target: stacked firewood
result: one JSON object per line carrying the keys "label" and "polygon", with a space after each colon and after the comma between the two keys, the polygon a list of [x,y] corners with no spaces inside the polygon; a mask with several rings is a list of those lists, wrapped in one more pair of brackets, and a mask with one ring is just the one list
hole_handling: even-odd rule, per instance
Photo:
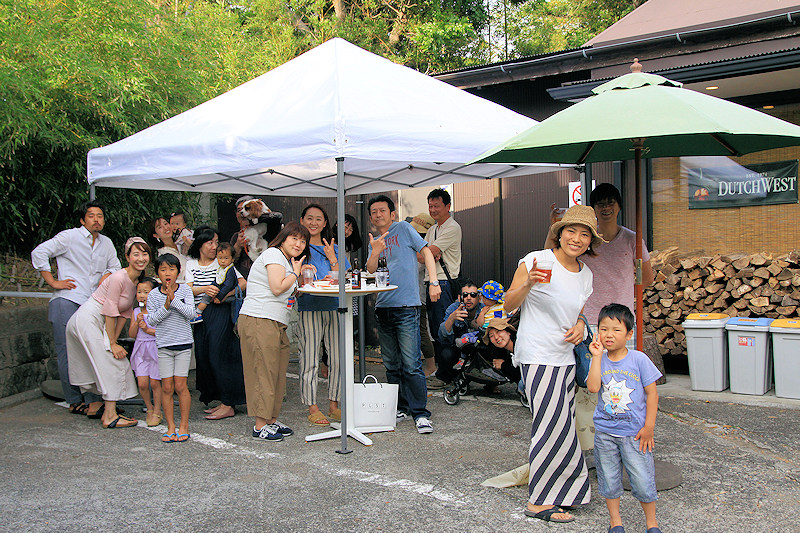
{"label": "stacked firewood", "polygon": [[655,335],[664,355],[686,354],[685,334],[681,325],[690,313],[723,313],[729,316],[783,318],[797,318],[800,307],[800,250],[777,256],[766,253],[704,256],[679,254],[677,248],[651,253],[651,263],[656,274],[654,283],[644,291],[644,314],[645,330]]}

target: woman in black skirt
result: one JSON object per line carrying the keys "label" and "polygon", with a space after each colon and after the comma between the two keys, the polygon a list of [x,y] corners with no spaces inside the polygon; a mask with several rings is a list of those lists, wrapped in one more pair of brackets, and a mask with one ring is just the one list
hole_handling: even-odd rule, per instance
{"label": "woman in black skirt", "polygon": [[[239,338],[233,333],[233,323],[231,319],[231,303],[210,303],[203,312],[202,321],[194,325],[194,345],[197,368],[196,386],[200,393],[200,401],[206,404],[216,400],[222,402],[213,409],[206,409],[207,419],[217,420],[234,416],[234,406],[245,404],[244,382]],[[218,240],[217,231],[208,226],[200,226],[194,233],[195,238],[188,252],[190,257],[187,263],[186,282],[190,285],[195,296],[195,306],[203,293],[213,298],[226,296],[217,294],[219,289],[211,284],[216,280],[218,265],[216,258],[216,251]]]}

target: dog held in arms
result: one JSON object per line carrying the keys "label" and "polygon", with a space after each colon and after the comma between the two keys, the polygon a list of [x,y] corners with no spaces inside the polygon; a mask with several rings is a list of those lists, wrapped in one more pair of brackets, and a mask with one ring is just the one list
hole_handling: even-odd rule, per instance
{"label": "dog held in arms", "polygon": [[279,213],[271,211],[261,199],[251,199],[242,204],[239,211],[240,216],[250,221],[251,225],[244,230],[244,235],[247,242],[245,250],[251,260],[255,261],[261,253],[268,248],[268,243],[265,237],[269,226],[264,222],[259,222],[259,218],[267,214],[277,215],[278,218],[283,216]]}

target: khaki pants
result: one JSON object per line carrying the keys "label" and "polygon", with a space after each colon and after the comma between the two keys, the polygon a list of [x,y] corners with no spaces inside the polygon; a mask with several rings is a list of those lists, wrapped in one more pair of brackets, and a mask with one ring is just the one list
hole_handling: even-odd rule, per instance
{"label": "khaki pants", "polygon": [[290,347],[285,325],[270,319],[252,317],[245,315],[240,315],[237,325],[240,338],[248,415],[270,420],[279,416],[286,388],[286,373],[289,361]]}

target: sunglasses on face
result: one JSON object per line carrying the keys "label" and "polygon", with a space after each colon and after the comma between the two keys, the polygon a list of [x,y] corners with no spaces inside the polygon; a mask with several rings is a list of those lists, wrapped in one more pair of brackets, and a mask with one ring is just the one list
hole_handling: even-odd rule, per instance
{"label": "sunglasses on face", "polygon": [[475,298],[480,294],[477,292],[462,292],[461,295],[462,298],[470,297]]}

